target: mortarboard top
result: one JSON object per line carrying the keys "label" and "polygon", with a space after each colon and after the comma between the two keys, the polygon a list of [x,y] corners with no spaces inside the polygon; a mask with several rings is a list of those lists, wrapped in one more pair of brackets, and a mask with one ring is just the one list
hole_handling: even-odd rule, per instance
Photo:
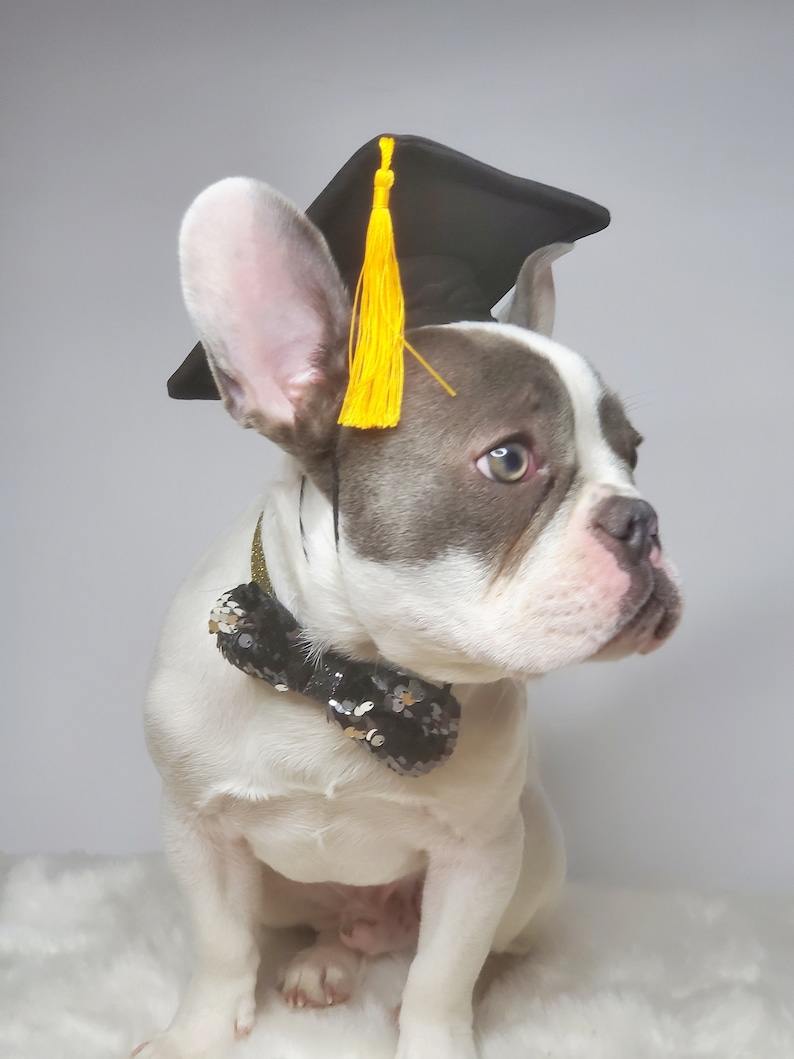
{"label": "mortarboard top", "polygon": [[[536,250],[553,243],[574,241],[604,229],[610,220],[608,211],[594,202],[550,186],[508,174],[430,140],[413,136],[396,136],[393,163],[395,178],[389,201],[405,302],[406,327],[492,319],[490,309],[511,289],[526,258]],[[373,177],[381,162],[378,137],[361,147],[306,210],[306,215],[323,234],[346,286],[353,292],[360,274],[372,204]],[[199,342],[167,383],[170,396],[180,399],[218,399],[219,395]]]}

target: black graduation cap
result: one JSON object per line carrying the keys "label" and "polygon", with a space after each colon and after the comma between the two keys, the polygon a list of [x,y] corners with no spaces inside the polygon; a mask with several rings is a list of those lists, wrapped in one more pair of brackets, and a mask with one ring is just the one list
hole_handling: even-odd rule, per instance
{"label": "black graduation cap", "polygon": [[[407,135],[395,137],[393,167],[396,177],[389,196],[395,243],[405,301],[406,329],[429,324],[492,320],[491,309],[511,289],[526,258],[537,249],[558,242],[572,242],[606,228],[610,219],[608,210],[594,202],[550,186],[507,174],[429,139]],[[352,293],[361,271],[372,204],[373,177],[381,162],[379,138],[372,139],[354,154],[305,212],[324,235],[345,284]],[[219,395],[200,342],[168,381],[169,396],[180,399],[219,399]]]}

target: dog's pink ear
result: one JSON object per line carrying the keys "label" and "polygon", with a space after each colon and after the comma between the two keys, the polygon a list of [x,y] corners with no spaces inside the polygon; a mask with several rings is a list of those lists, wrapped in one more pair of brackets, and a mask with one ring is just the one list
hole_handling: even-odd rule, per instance
{"label": "dog's pink ear", "polygon": [[278,440],[291,430],[309,400],[309,392],[326,377],[326,357],[339,353],[347,334],[350,317],[349,300],[323,236],[293,204],[265,184],[245,178],[230,178],[213,185],[199,195],[185,216],[180,235],[180,255],[184,298],[190,317],[196,327],[227,410],[244,426],[252,426]]}
{"label": "dog's pink ear", "polygon": [[554,322],[556,301],[552,271],[552,264],[559,257],[573,249],[573,243],[555,243],[537,250],[526,259],[517,279],[514,295],[506,314],[506,322],[518,325],[551,337]]}

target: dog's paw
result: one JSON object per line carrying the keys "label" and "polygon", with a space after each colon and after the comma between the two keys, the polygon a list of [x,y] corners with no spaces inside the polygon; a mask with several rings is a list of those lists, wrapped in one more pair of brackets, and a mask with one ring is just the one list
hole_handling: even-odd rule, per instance
{"label": "dog's paw", "polygon": [[225,1059],[228,1049],[217,1045],[180,1038],[175,1038],[171,1033],[164,1033],[148,1042],[144,1042],[131,1052],[130,1059]]}
{"label": "dog's paw", "polygon": [[186,1051],[185,1047],[166,1033],[151,1040],[138,1045],[130,1054],[130,1059],[211,1059],[205,1052],[199,1053],[195,1051]]}
{"label": "dog's paw", "polygon": [[255,1003],[252,995],[239,1003],[233,1023],[218,1020],[217,1025],[201,1024],[171,1029],[140,1045],[131,1052],[130,1059],[225,1059],[233,1039],[240,1040],[249,1036],[255,1024]]}
{"label": "dog's paw", "polygon": [[360,962],[360,956],[336,941],[327,943],[316,943],[293,958],[282,975],[281,992],[286,1003],[292,1008],[325,1007],[345,1002],[349,999],[354,986]]}
{"label": "dog's paw", "polygon": [[225,1059],[233,1042],[249,1036],[255,1024],[255,972],[236,977],[195,976],[172,1023],[165,1031],[133,1050],[129,1059]]}
{"label": "dog's paw", "polygon": [[186,1055],[176,1042],[170,1040],[166,1034],[145,1042],[136,1047],[130,1054],[130,1059],[187,1059]]}
{"label": "dog's paw", "polygon": [[[167,1032],[139,1045],[130,1054],[130,1059],[225,1059],[229,1052],[229,1042],[211,1042],[177,1036]],[[253,1020],[246,1032],[241,1034],[235,1028],[235,1037],[247,1036],[253,1027]]]}

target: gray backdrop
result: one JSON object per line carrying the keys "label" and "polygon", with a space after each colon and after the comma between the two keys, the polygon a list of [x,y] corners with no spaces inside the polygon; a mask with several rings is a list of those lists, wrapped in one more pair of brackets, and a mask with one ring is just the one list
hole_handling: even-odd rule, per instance
{"label": "gray backdrop", "polygon": [[59,2],[5,0],[0,27],[2,110],[3,597],[0,846],[11,852],[86,850],[127,853],[157,847],[159,783],[142,743],[140,708],[148,661],[168,600],[191,564],[269,477],[278,457],[270,443],[233,425],[218,405],[169,403],[164,381],[194,341],[178,292],[175,243],[181,213],[203,186],[230,173],[261,176],[305,206],[359,143],[382,131],[413,132],[440,140],[501,168],[591,196],[612,208],[613,225],[558,264],[558,339],[586,353],[626,399],[645,436],[638,483],[661,512],[663,535],[688,591],[685,622],[669,647],[650,658],[556,674],[533,688],[548,786],[565,825],[574,874],[606,880],[789,892],[794,888],[792,652],[791,349],[793,7],[769,2],[431,2]]}

